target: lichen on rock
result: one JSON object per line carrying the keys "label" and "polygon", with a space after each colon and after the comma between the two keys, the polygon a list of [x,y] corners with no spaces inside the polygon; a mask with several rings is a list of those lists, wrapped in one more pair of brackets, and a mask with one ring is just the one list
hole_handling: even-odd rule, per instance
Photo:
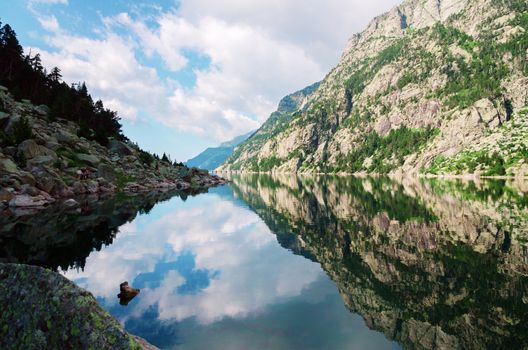
{"label": "lichen on rock", "polygon": [[12,264],[0,264],[0,307],[2,311],[0,315],[0,348],[5,349],[132,349],[156,349],[153,346],[127,333],[120,324],[99,306],[92,294],[76,285],[58,273],[35,266]]}

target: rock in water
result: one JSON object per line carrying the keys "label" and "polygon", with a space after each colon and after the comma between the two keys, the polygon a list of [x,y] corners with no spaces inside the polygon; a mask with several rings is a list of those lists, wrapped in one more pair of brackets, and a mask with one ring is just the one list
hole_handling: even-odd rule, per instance
{"label": "rock in water", "polygon": [[128,305],[129,302],[136,296],[140,293],[140,289],[133,288],[129,286],[127,281],[126,281],[120,284],[120,293],[117,295],[120,300],[120,304],[123,305]]}
{"label": "rock in water", "polygon": [[2,310],[0,314],[0,349],[7,349],[156,349],[144,341],[125,332],[120,324],[98,305],[92,294],[74,284],[58,273],[35,266],[12,264],[0,264],[0,306]]}

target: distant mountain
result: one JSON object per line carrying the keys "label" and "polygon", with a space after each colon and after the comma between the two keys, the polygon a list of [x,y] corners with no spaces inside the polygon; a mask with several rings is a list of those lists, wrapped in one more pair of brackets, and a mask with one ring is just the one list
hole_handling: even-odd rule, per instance
{"label": "distant mountain", "polygon": [[223,143],[218,146],[220,147],[208,148],[201,153],[195,157],[189,160],[184,164],[190,167],[197,167],[201,169],[214,170],[224,162],[227,158],[231,156],[236,146],[250,137],[254,132],[255,131],[242,135],[238,136],[231,140]]}
{"label": "distant mountain", "polygon": [[374,19],[362,33],[352,36],[339,63],[312,92],[302,93],[293,101],[288,97],[254,135],[238,146],[232,156],[221,166],[221,170],[291,173],[406,173],[503,175],[528,176],[528,0],[406,0],[390,11]]}

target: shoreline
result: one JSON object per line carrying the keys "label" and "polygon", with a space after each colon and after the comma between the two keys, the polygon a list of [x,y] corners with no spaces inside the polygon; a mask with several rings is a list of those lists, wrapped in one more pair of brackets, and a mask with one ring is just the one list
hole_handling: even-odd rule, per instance
{"label": "shoreline", "polygon": [[260,172],[250,171],[228,170],[215,170],[214,173],[223,174],[257,174],[280,175],[304,175],[343,176],[366,177],[370,176],[373,177],[379,177],[383,176],[390,177],[404,177],[427,178],[456,179],[475,180],[484,179],[507,180],[515,180],[528,181],[528,176],[510,176],[506,175],[502,176],[497,175],[489,176],[474,174],[433,174],[411,173],[406,174],[400,173],[390,173],[386,174],[374,173],[349,173],[343,172],[337,173],[305,172]]}
{"label": "shoreline", "polygon": [[68,207],[74,207],[78,206],[77,199],[83,196],[91,195],[96,196],[116,196],[120,194],[129,195],[145,193],[162,193],[172,191],[178,191],[190,193],[224,185],[229,181],[216,175],[206,175],[202,174],[197,181],[188,182],[181,180],[168,180],[145,184],[141,184],[134,182],[127,183],[121,190],[115,186],[107,187],[99,186],[94,188],[98,190],[90,190],[65,196],[54,196],[42,190],[32,195],[23,191],[9,190],[0,186],[0,212],[11,209],[43,209],[53,204],[61,203]]}

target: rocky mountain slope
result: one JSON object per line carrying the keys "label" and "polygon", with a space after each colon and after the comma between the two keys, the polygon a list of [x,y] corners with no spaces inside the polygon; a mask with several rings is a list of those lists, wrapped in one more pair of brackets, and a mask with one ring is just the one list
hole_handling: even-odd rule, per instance
{"label": "rocky mountain slope", "polygon": [[6,88],[0,86],[0,146],[0,206],[19,207],[41,207],[60,199],[63,200],[85,194],[99,194],[120,192],[138,192],[174,189],[186,190],[204,188],[222,183],[224,180],[205,171],[161,160],[142,150],[136,145],[130,142],[111,139],[107,146],[78,135],[79,125],[74,122],[58,118],[54,122],[50,120],[48,107],[43,105],[35,106],[28,101],[16,101]]}
{"label": "rocky mountain slope", "polygon": [[236,195],[261,217],[282,246],[319,263],[336,284],[346,306],[363,317],[369,327],[384,333],[387,338],[397,340],[406,349],[524,349],[528,347],[527,324],[523,321],[528,310],[528,225],[527,206],[528,188],[525,182],[483,182],[377,178],[300,176],[257,174],[232,174],[230,179]]}
{"label": "rocky mountain slope", "polygon": [[443,174],[475,173],[482,175],[505,175],[528,176],[528,3],[524,0],[406,0],[399,6],[373,20],[363,32],[351,38],[338,65],[325,78],[318,87],[290,110],[275,112],[257,133],[236,149],[233,155],[219,169],[226,170],[292,172],[369,172],[386,173],[393,172]]}
{"label": "rocky mountain slope", "polygon": [[232,154],[236,146],[250,137],[254,132],[253,130],[252,132],[239,136],[227,142],[222,143],[217,147],[208,148],[195,157],[185,162],[185,165],[189,167],[196,167],[201,169],[212,170],[216,169],[219,166]]}

